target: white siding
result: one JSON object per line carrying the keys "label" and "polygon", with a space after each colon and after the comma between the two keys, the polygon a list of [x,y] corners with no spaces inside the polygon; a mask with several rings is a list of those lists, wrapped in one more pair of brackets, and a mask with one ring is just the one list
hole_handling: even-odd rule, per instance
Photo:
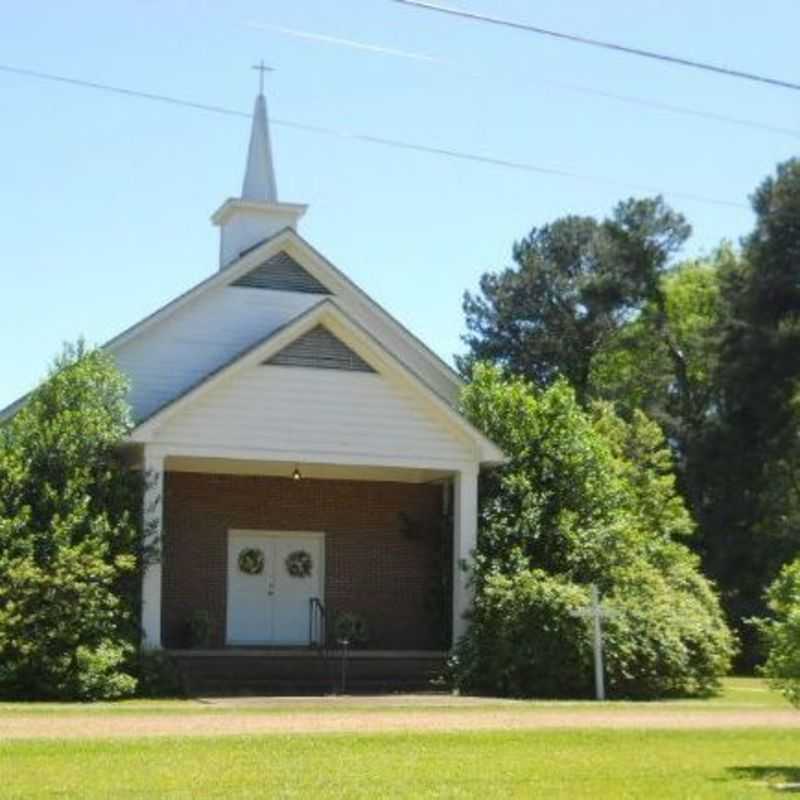
{"label": "white siding", "polygon": [[116,348],[114,352],[119,367],[132,382],[131,401],[135,418],[141,420],[182,393],[198,381],[227,363],[238,354],[268,336],[271,332],[323,298],[318,295],[224,286],[210,290],[165,319]]}
{"label": "white siding", "polygon": [[178,445],[259,449],[275,452],[396,458],[414,459],[423,464],[475,460],[470,445],[408,390],[378,374],[279,366],[256,366],[238,373],[178,411],[157,430],[154,441]]}
{"label": "white siding", "polygon": [[[237,355],[266,337],[276,329],[325,297],[321,295],[220,285],[206,290],[161,320],[112,348],[120,368],[130,378],[132,385],[131,402],[136,420],[143,420],[205,377],[226,364]],[[452,404],[456,402],[459,389],[457,380],[432,363],[429,356],[420,351],[421,345],[412,344],[396,325],[382,314],[364,297],[345,283],[339,274],[327,272],[316,276],[333,289],[335,301],[377,339],[385,349],[405,364],[440,396]],[[304,250],[289,243],[284,249],[304,267],[314,271]]]}

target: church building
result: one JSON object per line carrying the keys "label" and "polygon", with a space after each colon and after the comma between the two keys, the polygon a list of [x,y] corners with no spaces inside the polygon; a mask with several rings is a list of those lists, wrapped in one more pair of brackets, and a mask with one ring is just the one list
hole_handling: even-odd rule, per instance
{"label": "church building", "polygon": [[[464,566],[476,544],[478,476],[481,468],[503,462],[502,451],[457,412],[461,380],[453,370],[301,236],[297,229],[307,206],[278,200],[265,98],[261,92],[256,99],[241,197],[227,199],[211,217],[220,230],[219,267],[216,272],[105,345],[129,380],[135,425],[129,441],[132,458],[148,475],[144,514],[162,555],[146,571],[143,586],[143,640],[146,647],[171,650],[182,664],[204,657],[220,671],[233,670],[234,659],[270,658],[337,647],[337,620],[357,621],[357,636],[349,645],[354,666],[359,656],[391,662],[441,656],[465,629],[470,587]],[[198,620],[206,627],[203,642],[196,641]]]}

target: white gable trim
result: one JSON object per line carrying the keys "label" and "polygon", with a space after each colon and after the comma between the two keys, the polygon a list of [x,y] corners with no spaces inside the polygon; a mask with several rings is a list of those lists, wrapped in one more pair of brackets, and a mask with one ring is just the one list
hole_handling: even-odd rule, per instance
{"label": "white gable trim", "polygon": [[460,439],[471,445],[476,461],[489,464],[503,463],[505,457],[501,450],[476,429],[401,361],[391,354],[365,329],[348,315],[332,299],[326,298],[282,328],[157,412],[138,426],[129,437],[132,442],[149,442],[156,438],[161,427],[166,421],[214,388],[243,370],[259,365],[318,324],[323,324],[387,379],[400,382],[411,388],[446,426]]}
{"label": "white gable trim", "polygon": [[216,287],[231,283],[260,264],[267,258],[284,249],[334,294],[348,295],[377,313],[401,338],[444,376],[459,390],[464,384],[460,376],[445,362],[358,286],[291,228],[285,228],[249,251],[237,261],[206,279],[106,343],[103,348],[113,352],[129,340],[171,315],[200,295]]}
{"label": "white gable trim", "polygon": [[[312,275],[346,303],[355,305],[356,317],[359,308],[377,316],[398,339],[434,370],[433,374],[441,375],[443,383],[439,388],[452,387],[452,396],[457,395],[464,383],[457,373],[415,336],[292,229],[285,228],[241,256],[236,262],[212,275],[105,343],[102,348],[113,354],[127,343],[170,317],[206,293],[231,283],[282,250],[290,254]],[[11,416],[27,401],[27,394],[0,411],[0,421]]]}

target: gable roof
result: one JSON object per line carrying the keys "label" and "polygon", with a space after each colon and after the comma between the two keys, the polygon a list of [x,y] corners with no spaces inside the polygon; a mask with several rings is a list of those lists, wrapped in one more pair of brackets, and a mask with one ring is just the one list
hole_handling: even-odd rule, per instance
{"label": "gable roof", "polygon": [[[103,347],[114,355],[128,343],[142,345],[145,340],[140,338],[147,331],[157,332],[159,323],[177,319],[182,308],[190,311],[197,308],[196,300],[209,299],[215,290],[223,290],[282,254],[294,262],[313,280],[332,294],[316,296],[325,298],[298,314],[296,308],[258,339],[238,348],[230,348],[216,361],[206,358],[206,365],[188,378],[186,382],[157,398],[152,405],[142,411],[136,433],[167,409],[180,404],[200,388],[243,360],[256,349],[283,337],[288,329],[294,330],[305,319],[320,312],[320,306],[326,303],[330,314],[335,306],[339,315],[380,353],[383,360],[396,363],[426,395],[435,396],[434,404],[447,409],[446,415],[452,423],[456,417],[472,438],[481,437],[481,450],[489,456],[484,460],[491,462],[504,459],[499,449],[468,424],[455,410],[455,402],[463,382],[456,372],[292,229],[285,228],[244,253],[236,262],[202,281],[107,342]],[[0,421],[13,415],[25,402],[27,394],[0,412]],[[286,298],[304,296],[286,292]],[[314,294],[304,294],[313,303]]]}
{"label": "gable roof", "polygon": [[296,249],[306,257],[302,266],[307,271],[333,294],[346,293],[357,299],[375,313],[409,345],[422,355],[426,362],[458,391],[463,385],[463,380],[450,366],[326,258],[292,228],[287,227],[247,251],[234,263],[210,276],[105,343],[103,347],[112,351],[140,333],[172,314],[201,295],[217,287],[233,284],[250,270],[254,269],[283,248]]}
{"label": "gable roof", "polygon": [[325,298],[226,363],[217,370],[198,381],[180,396],[165,404],[137,426],[129,438],[134,442],[149,441],[164,422],[224,381],[244,369],[266,363],[276,354],[311,331],[321,326],[329,330],[335,328],[334,335],[349,339],[346,345],[360,351],[356,354],[378,372],[391,371],[400,376],[431,409],[437,413],[448,426],[473,443],[479,462],[486,464],[497,464],[506,461],[503,452],[482,433],[474,427],[407,365],[390,352],[366,329],[331,298]]}
{"label": "gable roof", "polygon": [[247,270],[245,264],[251,268],[257,267],[260,260],[253,255],[273,242],[278,242],[291,229],[285,228],[241,256],[237,262],[229,267],[212,274],[145,317],[127,328],[105,343],[102,348],[112,351],[160,321],[170,316],[189,303],[212,289],[232,282],[231,277],[235,269],[235,278],[241,277]]}

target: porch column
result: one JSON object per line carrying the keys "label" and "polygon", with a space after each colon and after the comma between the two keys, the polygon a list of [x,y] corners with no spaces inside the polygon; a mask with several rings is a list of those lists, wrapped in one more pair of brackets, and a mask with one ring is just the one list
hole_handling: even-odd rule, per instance
{"label": "porch column", "polygon": [[477,507],[478,485],[478,468],[476,464],[455,474],[454,481],[453,514],[454,518],[453,543],[453,644],[466,631],[467,623],[463,616],[470,607],[472,599],[471,590],[468,586],[470,573],[463,569],[464,562],[471,568],[472,555],[477,543]]}
{"label": "porch column", "polygon": [[144,449],[143,470],[145,483],[143,516],[145,545],[155,551],[144,567],[142,581],[142,605],[141,614],[142,636],[142,646],[147,649],[161,649],[162,567],[161,543],[163,522],[164,454],[146,445]]}

